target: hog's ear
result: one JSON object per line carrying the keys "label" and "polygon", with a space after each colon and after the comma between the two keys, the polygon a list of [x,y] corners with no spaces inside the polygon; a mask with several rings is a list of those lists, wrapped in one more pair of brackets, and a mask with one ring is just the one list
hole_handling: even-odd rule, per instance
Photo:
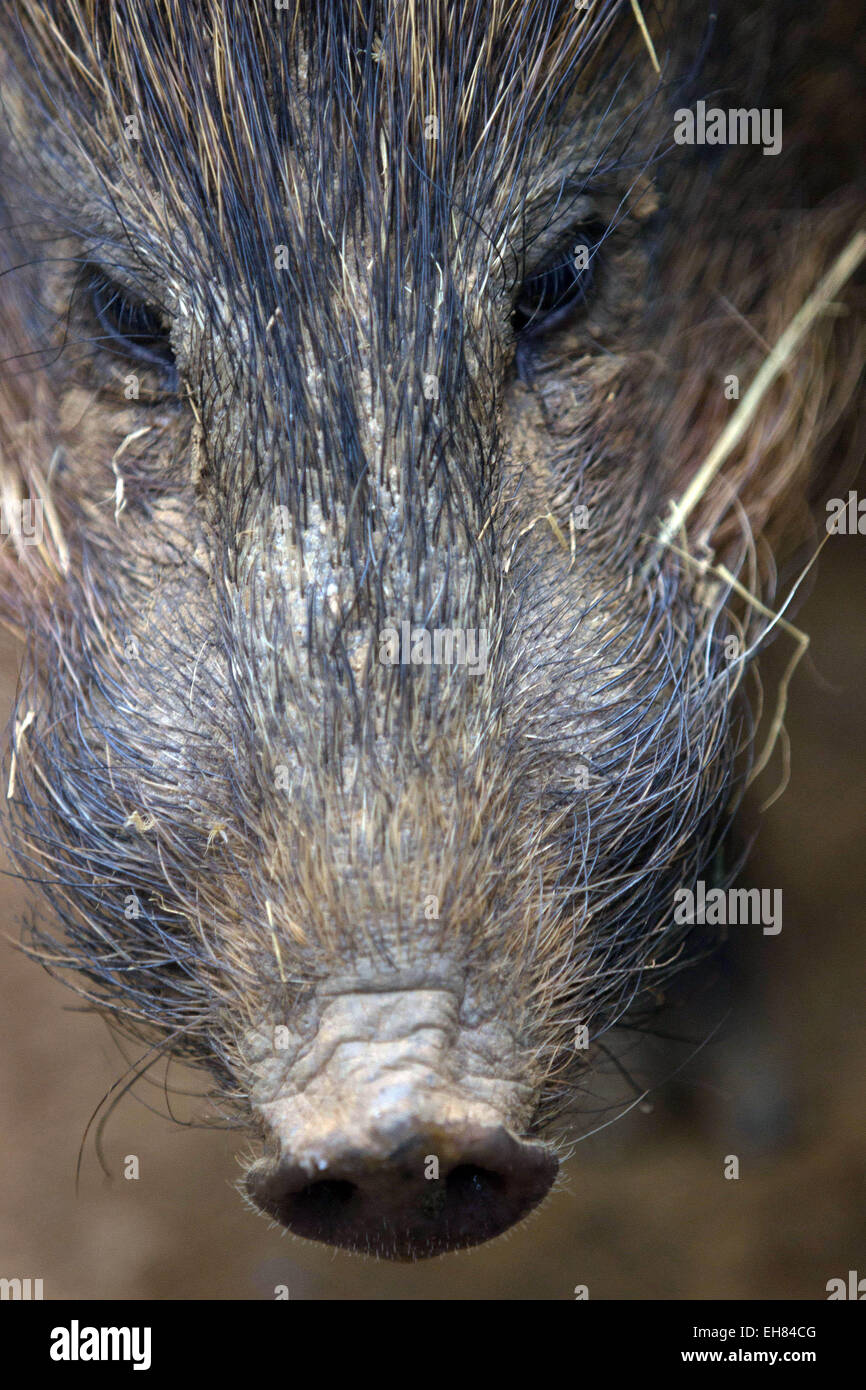
{"label": "hog's ear", "polygon": [[[688,342],[689,365],[684,360],[665,428],[670,457],[679,461],[672,496],[681,498],[737,416],[769,354],[855,236],[862,219],[862,200],[845,192],[822,208],[788,215],[743,212],[741,224],[725,235],[709,218],[704,236],[676,260],[673,290],[696,305]],[[801,538],[810,526],[809,502],[828,486],[828,475],[844,473],[858,458],[857,394],[866,361],[866,329],[862,313],[862,291],[851,281],[820,312],[757,405],[744,432],[702,494],[687,522],[691,542],[707,540],[720,560],[742,546],[745,520],[754,536],[766,536],[776,552]]]}
{"label": "hog's ear", "polygon": [[[725,40],[700,76],[699,97],[723,89],[741,94],[736,106],[760,108],[762,143],[730,148],[709,169],[697,148],[675,191],[676,227],[689,227],[688,237],[670,251],[670,295],[690,305],[677,311],[677,322],[691,325],[683,341],[664,345],[679,380],[665,434],[670,456],[680,464],[675,493],[681,497],[733,419],[768,356],[863,225],[862,133],[866,94],[856,76],[857,7],[835,4],[809,9],[792,25],[782,7],[746,7],[724,0],[717,32]],[[744,518],[755,535],[766,535],[774,548],[799,540],[811,526],[808,502],[828,493],[828,475],[848,475],[862,454],[863,424],[857,420],[856,399],[866,360],[863,288],[864,262],[822,310],[763,396],[746,430],[689,517],[689,539],[707,538],[720,559],[742,544]]]}

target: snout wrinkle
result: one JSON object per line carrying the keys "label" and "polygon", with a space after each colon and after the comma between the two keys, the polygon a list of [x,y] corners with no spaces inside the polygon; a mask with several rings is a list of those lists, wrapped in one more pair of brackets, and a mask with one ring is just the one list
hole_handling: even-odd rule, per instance
{"label": "snout wrinkle", "polygon": [[513,1078],[520,1074],[518,1052],[508,1031],[495,1021],[469,1029],[461,1027],[458,998],[448,990],[343,992],[324,1001],[316,1037],[302,1055],[274,1071],[256,1107],[265,1131],[266,1153],[246,1174],[245,1191],[257,1208],[300,1236],[392,1259],[416,1259],[483,1242],[511,1226],[542,1200],[557,1173],[557,1160],[544,1145],[519,1136],[526,1119],[532,1088]]}

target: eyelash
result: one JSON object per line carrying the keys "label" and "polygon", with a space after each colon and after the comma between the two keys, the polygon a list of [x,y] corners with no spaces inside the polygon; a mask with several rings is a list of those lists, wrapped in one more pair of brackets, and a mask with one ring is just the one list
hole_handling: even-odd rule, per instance
{"label": "eyelash", "polygon": [[102,332],[99,341],[104,348],[131,361],[144,364],[159,370],[174,383],[176,379],[176,365],[168,331],[158,310],[132,297],[98,268],[92,268],[86,284],[86,293],[90,308]]}
{"label": "eyelash", "polygon": [[595,280],[597,252],[602,239],[602,229],[594,226],[584,226],[572,232],[567,250],[561,250],[529,275],[524,282],[514,311],[513,322],[516,332],[534,335],[566,318],[581,302],[585,303]]}

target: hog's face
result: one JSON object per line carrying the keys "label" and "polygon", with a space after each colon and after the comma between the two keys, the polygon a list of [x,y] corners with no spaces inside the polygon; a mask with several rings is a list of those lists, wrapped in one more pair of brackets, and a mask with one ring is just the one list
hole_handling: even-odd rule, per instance
{"label": "hog's face", "polygon": [[650,564],[649,542],[666,499],[688,470],[702,388],[687,396],[674,368],[701,293],[680,299],[688,227],[659,219],[676,179],[655,169],[671,120],[628,7],[598,5],[595,16],[538,0],[492,19],[476,5],[221,7],[119,4],[104,29],[83,5],[22,5],[36,60],[10,78],[3,200],[38,243],[31,265],[19,230],[7,297],[11,351],[35,353],[36,368],[7,385],[6,441],[46,498],[45,541],[17,606],[33,636],[15,800],[23,859],[51,868],[49,893],[66,927],[59,953],[123,1022],[206,1064],[267,1140],[246,1181],[255,1204],[302,1234],[402,1258],[433,1253],[494,1236],[541,1199],[557,1167],[540,1131],[577,1090],[585,1049],[683,949],[672,893],[700,875],[729,817],[740,664],[726,650],[725,590],[696,591],[691,569]]}

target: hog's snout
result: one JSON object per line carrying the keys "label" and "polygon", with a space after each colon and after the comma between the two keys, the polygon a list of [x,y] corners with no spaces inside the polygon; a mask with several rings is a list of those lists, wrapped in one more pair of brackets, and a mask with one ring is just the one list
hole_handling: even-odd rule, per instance
{"label": "hog's snout", "polygon": [[495,1028],[466,1031],[459,1025],[455,998],[447,991],[343,995],[327,1005],[313,1046],[285,1063],[274,1100],[258,1102],[272,1152],[251,1167],[244,1184],[253,1204],[299,1236],[364,1253],[407,1261],[483,1243],[512,1226],[541,1201],[553,1182],[559,1163],[546,1146],[517,1136],[523,1108],[522,1087],[495,1074],[508,1065],[508,1043]]}
{"label": "hog's snout", "polygon": [[247,1174],[247,1190],[256,1205],[299,1236],[394,1259],[421,1258],[477,1244],[500,1234],[527,1214],[546,1194],[556,1173],[557,1161],[539,1145],[520,1141],[503,1126],[479,1127],[469,1121],[442,1129],[431,1116],[425,1121],[401,1121],[380,1131],[379,1151],[356,1147],[351,1134],[335,1131],[325,1146],[319,1146],[313,1165],[291,1155],[275,1166],[264,1161]]}

